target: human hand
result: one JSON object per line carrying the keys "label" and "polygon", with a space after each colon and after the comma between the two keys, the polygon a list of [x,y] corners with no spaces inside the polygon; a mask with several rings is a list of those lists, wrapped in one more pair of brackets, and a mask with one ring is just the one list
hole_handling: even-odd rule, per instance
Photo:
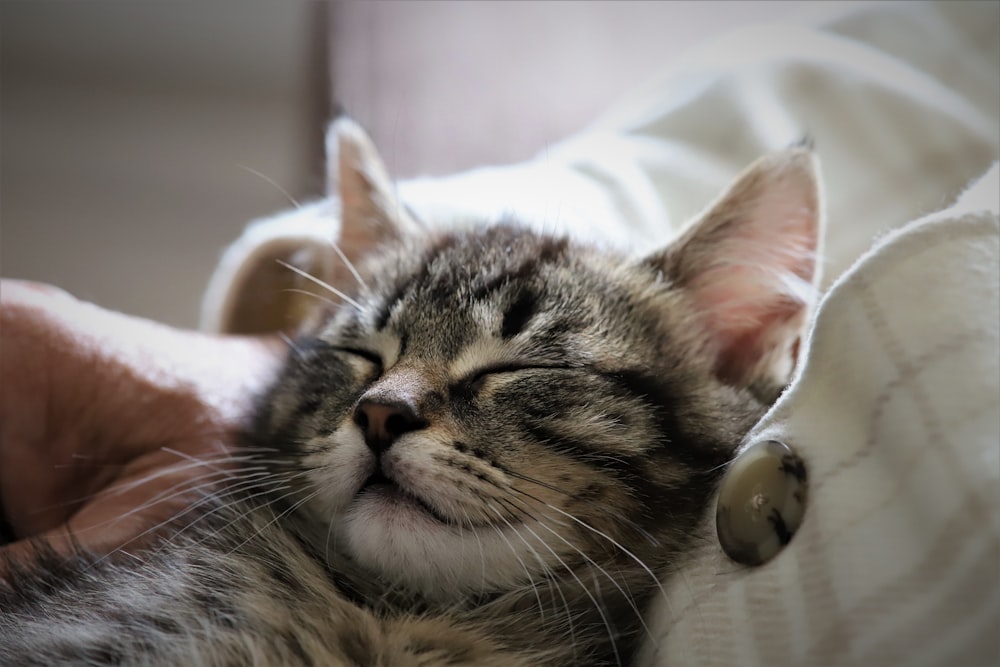
{"label": "human hand", "polygon": [[254,396],[264,388],[280,362],[282,343],[273,339],[211,335],[178,329],[99,308],[46,285],[7,280],[0,282],[0,507],[15,541],[0,547],[0,580],[6,558],[31,559],[31,542],[42,537],[60,553],[71,553],[74,541],[99,554],[124,546],[138,544],[229,474],[236,434],[251,407]]}

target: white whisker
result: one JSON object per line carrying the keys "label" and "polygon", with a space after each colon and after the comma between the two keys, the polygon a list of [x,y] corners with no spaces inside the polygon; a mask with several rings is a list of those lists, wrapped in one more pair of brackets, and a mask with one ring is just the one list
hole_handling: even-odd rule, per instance
{"label": "white whisker", "polygon": [[657,577],[644,561],[607,534],[590,525],[586,522],[548,503],[544,503],[550,508],[569,518],[585,528],[602,537],[607,540],[642,567],[655,583],[664,598],[667,598],[667,594],[660,581],[659,577]]}
{"label": "white whisker", "polygon": [[[493,525],[494,529],[504,542],[506,543],[514,557],[521,566],[525,573],[536,598],[538,605],[540,619],[544,624],[544,606],[536,584],[527,566],[510,541],[504,534],[499,526]],[[499,517],[516,535],[520,536],[516,530],[501,512],[491,505],[488,505],[489,509],[495,512]]]}
{"label": "white whisker", "polygon": [[591,558],[583,551],[548,526],[543,521],[538,521],[539,525],[550,532],[567,545],[574,550],[590,563],[608,579],[618,590],[623,595],[635,614],[650,640],[659,648],[657,641],[645,622],[643,615],[634,600],[632,595],[626,592],[618,582],[610,573]]}
{"label": "white whisker", "polygon": [[[310,500],[319,495],[320,491],[317,489],[304,497],[273,518],[251,535],[241,542],[230,551],[231,554],[254,539],[266,529],[288,514],[294,511]],[[296,490],[290,492],[279,497],[279,501],[289,496],[294,494]]]}
{"label": "white whisker", "polygon": [[364,310],[361,304],[344,293],[325,282],[298,268],[279,259],[274,259],[277,263],[318,285],[326,289],[348,303],[349,303],[359,310]]}
{"label": "white whisker", "polygon": [[371,290],[367,284],[363,279],[351,261],[347,257],[336,242],[330,239],[330,244],[335,252],[353,276],[361,286],[367,290]]}
{"label": "white whisker", "polygon": [[303,359],[304,355],[300,348],[297,347],[291,337],[284,332],[279,330],[279,336],[282,340],[292,351],[298,358]]}
{"label": "white whisker", "polygon": [[293,207],[297,209],[301,208],[301,204],[284,188],[271,178],[259,171],[243,164],[237,164],[238,167],[252,174],[257,176],[277,189],[289,202]]}
{"label": "white whisker", "polygon": [[331,299],[322,296],[308,290],[297,288],[283,288],[281,292],[289,292],[301,294],[309,296],[321,301],[337,309],[342,308],[344,304],[336,302]]}
{"label": "white whisker", "polygon": [[[256,484],[261,484],[260,480],[255,479],[239,482],[226,488],[227,493],[208,493],[203,499],[182,508],[171,516],[157,524],[130,538],[129,543],[153,533],[167,525],[179,519],[186,514],[194,511],[203,505],[224,497],[238,493],[239,487],[244,486],[251,488]],[[201,520],[214,513],[218,509],[201,515],[165,540],[164,544],[172,543],[176,537]],[[88,567],[93,567],[111,556],[116,550],[94,560]],[[190,490],[198,490],[206,485],[200,485]]]}
{"label": "white whisker", "polygon": [[614,654],[617,666],[622,667],[622,662],[615,638],[615,634],[610,622],[602,606],[587,587],[577,575],[573,569],[564,561],[548,543],[544,540],[527,524],[522,524],[553,556],[566,570],[579,585],[581,589],[593,604],[599,615],[607,631],[610,644]]}

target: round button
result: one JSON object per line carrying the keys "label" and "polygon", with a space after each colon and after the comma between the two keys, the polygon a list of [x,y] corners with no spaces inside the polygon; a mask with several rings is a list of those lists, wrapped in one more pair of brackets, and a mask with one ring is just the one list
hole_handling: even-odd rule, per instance
{"label": "round button", "polygon": [[754,443],[737,456],[721,481],[716,517],[718,538],[723,549],[730,558],[745,565],[760,565],[771,559],[784,548],[801,525],[807,497],[807,473],[802,459],[786,444],[772,440]]}

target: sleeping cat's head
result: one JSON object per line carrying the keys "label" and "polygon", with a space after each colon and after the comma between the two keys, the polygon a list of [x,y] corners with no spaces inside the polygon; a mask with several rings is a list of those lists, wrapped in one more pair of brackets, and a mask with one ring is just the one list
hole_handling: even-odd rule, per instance
{"label": "sleeping cat's head", "polygon": [[300,339],[260,421],[260,436],[286,454],[310,514],[328,545],[387,583],[441,598],[508,589],[548,576],[594,578],[583,571],[595,564],[638,569],[637,559],[654,567],[677,553],[705,509],[715,480],[735,447],[787,380],[812,300],[819,204],[812,156],[799,148],[760,159],[672,244],[633,259],[504,223],[461,233],[435,233],[416,226],[394,197],[385,172],[366,137],[350,121],[337,124],[344,239],[355,256],[358,238],[385,241],[352,285],[333,275],[319,276],[351,294],[339,308],[327,308]]}

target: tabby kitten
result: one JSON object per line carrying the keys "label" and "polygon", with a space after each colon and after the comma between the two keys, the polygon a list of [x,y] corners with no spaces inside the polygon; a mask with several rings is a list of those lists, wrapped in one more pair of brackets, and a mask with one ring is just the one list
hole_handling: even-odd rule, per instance
{"label": "tabby kitten", "polygon": [[[688,548],[720,475],[735,448],[786,383],[812,300],[820,209],[814,159],[802,148],[760,159],[672,244],[636,260],[507,223],[450,233],[422,229],[402,208],[367,137],[349,120],[335,123],[343,233],[352,253],[383,241],[340,304],[321,307],[294,344],[281,375],[261,402],[243,454],[251,458],[230,484],[178,518],[175,533],[137,559],[120,555],[98,559],[82,554],[70,563],[51,557],[0,587],[0,665],[119,664],[135,665],[510,666],[623,665],[645,635],[641,613]],[[347,288],[334,271],[316,278]]]}

